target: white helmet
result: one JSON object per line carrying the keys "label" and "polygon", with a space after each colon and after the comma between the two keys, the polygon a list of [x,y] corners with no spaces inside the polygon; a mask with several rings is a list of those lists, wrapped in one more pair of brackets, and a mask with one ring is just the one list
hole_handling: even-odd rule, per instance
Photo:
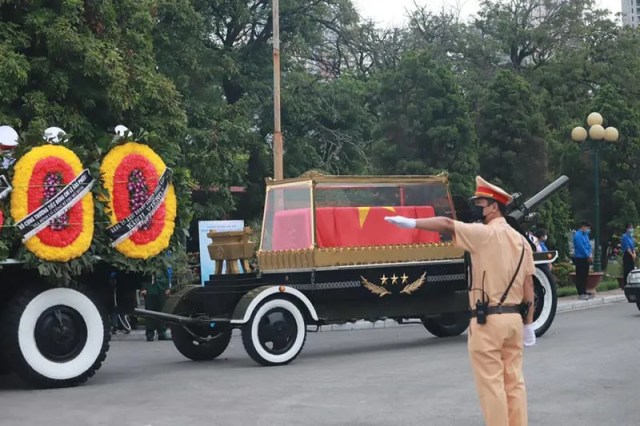
{"label": "white helmet", "polygon": [[123,125],[117,125],[114,130],[114,132],[117,136],[122,137],[128,137],[132,136],[132,132],[125,126]]}
{"label": "white helmet", "polygon": [[49,143],[57,144],[58,143],[63,142],[66,135],[66,132],[62,129],[58,127],[48,127],[44,132],[43,138]]}
{"label": "white helmet", "polygon": [[5,125],[0,126],[0,146],[7,148],[13,148],[17,146],[19,138],[18,134],[12,127]]}

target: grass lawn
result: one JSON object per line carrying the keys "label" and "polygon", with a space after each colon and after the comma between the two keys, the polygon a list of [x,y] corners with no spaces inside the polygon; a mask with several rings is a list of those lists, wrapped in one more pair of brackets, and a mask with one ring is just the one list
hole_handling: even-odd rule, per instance
{"label": "grass lawn", "polygon": [[[597,287],[595,291],[600,292],[612,290],[619,288],[617,280],[605,279],[607,280],[603,280]],[[558,297],[572,296],[577,294],[577,290],[573,287],[562,287],[557,289]]]}

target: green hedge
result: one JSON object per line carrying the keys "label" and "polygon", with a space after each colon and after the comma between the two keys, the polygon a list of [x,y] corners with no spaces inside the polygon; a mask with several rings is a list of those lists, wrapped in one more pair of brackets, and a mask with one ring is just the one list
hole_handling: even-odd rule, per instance
{"label": "green hedge", "polygon": [[575,271],[575,268],[573,264],[569,262],[559,262],[552,265],[552,274],[555,278],[555,282],[558,288],[573,287],[573,284],[570,279],[569,274]]}
{"label": "green hedge", "polygon": [[[570,272],[575,272],[575,266],[570,262],[557,262],[552,265],[552,275],[554,276],[556,284],[558,288],[573,287],[574,285],[569,276]],[[622,270],[621,264],[615,261],[610,261],[607,266],[604,279],[606,281],[610,280],[615,281],[617,277],[622,274]]]}

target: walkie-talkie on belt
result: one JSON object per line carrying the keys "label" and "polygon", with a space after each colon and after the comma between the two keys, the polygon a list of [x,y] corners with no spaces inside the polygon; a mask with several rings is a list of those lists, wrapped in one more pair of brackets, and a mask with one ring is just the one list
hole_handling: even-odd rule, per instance
{"label": "walkie-talkie on belt", "polygon": [[489,302],[485,298],[485,291],[484,287],[486,271],[483,271],[482,284],[482,291],[481,295],[482,299],[482,303],[479,299],[476,302],[476,316],[477,324],[485,324],[487,319],[488,311],[488,306]]}
{"label": "walkie-talkie on belt", "polygon": [[477,300],[476,305],[476,316],[477,324],[485,324],[487,315],[488,302],[482,302],[479,300]]}

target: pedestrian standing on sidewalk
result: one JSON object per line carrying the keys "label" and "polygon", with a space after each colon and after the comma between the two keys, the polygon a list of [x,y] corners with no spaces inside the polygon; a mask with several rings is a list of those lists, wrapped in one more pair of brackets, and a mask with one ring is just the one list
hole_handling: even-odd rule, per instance
{"label": "pedestrian standing on sidewalk", "polygon": [[[162,311],[167,297],[170,292],[170,286],[166,270],[161,270],[153,272],[149,281],[144,283],[141,293],[145,300],[145,310]],[[168,340],[166,325],[162,322],[151,318],[146,318],[146,337],[147,341],[154,341],[156,330],[158,336],[158,340]]]}
{"label": "pedestrian standing on sidewalk", "polygon": [[631,224],[627,224],[626,228],[626,232],[622,238],[621,248],[623,253],[623,270],[624,282],[626,286],[627,278],[628,274],[634,269],[635,265],[636,257],[636,253],[634,235],[634,229]]}
{"label": "pedestrian standing on sidewalk", "polygon": [[574,252],[574,263],[576,270],[576,287],[578,295],[578,299],[583,300],[588,300],[594,296],[586,293],[586,286],[589,273],[589,266],[593,259],[592,254],[592,250],[589,237],[590,233],[591,225],[587,220],[580,223],[580,229],[576,231],[573,238]]}
{"label": "pedestrian standing on sidewalk", "polygon": [[471,256],[471,282],[469,288],[469,301],[473,312],[468,334],[468,349],[484,419],[487,426],[527,426],[528,420],[526,391],[522,367],[523,346],[535,345],[535,331],[533,327],[533,308],[523,315],[523,303],[529,308],[534,300],[533,277],[535,269],[531,244],[505,221],[506,207],[512,200],[512,196],[500,188],[477,176],[475,194],[471,201],[476,218],[484,223],[464,223],[445,217],[414,219],[397,216],[384,218],[389,222],[403,228],[413,228],[451,234],[456,246],[469,252]]}

